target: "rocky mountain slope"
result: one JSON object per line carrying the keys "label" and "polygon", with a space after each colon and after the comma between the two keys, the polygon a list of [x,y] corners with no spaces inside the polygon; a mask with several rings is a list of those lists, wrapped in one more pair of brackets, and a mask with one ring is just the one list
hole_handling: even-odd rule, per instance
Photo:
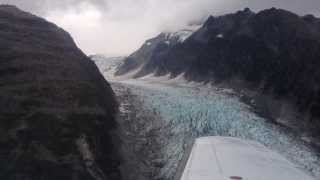
{"label": "rocky mountain slope", "polygon": [[[250,95],[255,97],[253,104],[261,107],[263,114],[279,121],[284,116],[297,122],[291,123],[294,128],[305,128],[305,131],[319,137],[320,121],[320,60],[320,20],[312,15],[300,16],[282,9],[273,8],[254,13],[249,9],[218,17],[210,17],[203,26],[182,43],[173,44],[171,48],[164,48],[165,52],[161,47],[147,51],[135,60],[129,58],[117,74],[122,74],[129,69],[131,64],[148,64],[152,62],[150,66],[143,66],[140,72],[162,75],[169,74],[173,77],[183,74],[186,79],[193,81],[211,82],[230,86],[241,91],[250,89]],[[287,113],[292,110],[298,114]],[[144,49],[143,46],[138,52]],[[136,56],[135,52],[131,57]]]}
{"label": "rocky mountain slope", "polygon": [[141,77],[154,72],[158,68],[159,62],[157,61],[161,60],[162,56],[167,54],[170,50],[172,48],[176,45],[182,43],[192,34],[194,30],[190,29],[186,29],[176,32],[168,32],[159,34],[157,37],[148,40],[143,44],[141,48],[125,59],[125,61],[123,65],[119,67],[119,68],[115,75],[123,75],[128,73],[134,71],[134,77]]}
{"label": "rocky mountain slope", "polygon": [[110,132],[116,125],[114,119],[117,107],[113,91],[98,70],[92,61],[78,49],[69,34],[55,25],[35,16],[8,5],[0,5],[0,12],[0,179],[13,180],[24,180],[28,179],[37,180],[43,179],[50,180],[89,180],[120,179],[118,168],[118,160],[112,140]]}

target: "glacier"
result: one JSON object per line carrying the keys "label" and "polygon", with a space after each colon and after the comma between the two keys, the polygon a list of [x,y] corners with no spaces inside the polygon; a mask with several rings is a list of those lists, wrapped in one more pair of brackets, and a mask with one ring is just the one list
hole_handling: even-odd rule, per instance
{"label": "glacier", "polygon": [[118,120],[119,124],[118,135],[123,159],[122,170],[124,175],[124,179],[132,180],[136,179],[143,180],[150,180],[154,179],[169,180],[174,179],[180,162],[185,155],[185,152],[190,146],[196,138],[206,136],[221,136],[234,137],[257,142],[280,154],[292,163],[299,169],[316,178],[320,178],[320,155],[316,149],[304,141],[302,137],[291,130],[273,123],[269,120],[262,117],[255,113],[252,107],[242,102],[239,95],[231,89],[226,89],[198,83],[191,83],[183,81],[180,76],[173,80],[169,79],[171,76],[156,77],[150,76],[138,79],[118,78],[111,75],[106,71],[101,71],[108,79],[117,95],[120,103],[120,111]]}
{"label": "glacier", "polygon": [[158,136],[158,142],[161,146],[156,160],[161,162],[161,167],[156,173],[155,179],[172,179],[177,171],[177,169],[187,147],[196,137],[211,136],[223,136],[236,137],[259,142],[274,151],[279,153],[295,164],[298,168],[303,170],[316,177],[320,177],[320,155],[290,130],[282,128],[259,116],[253,112],[249,106],[241,102],[238,96],[230,90],[201,86],[180,86],[169,84],[160,83],[155,81],[148,82],[141,80],[130,80],[121,82],[123,86],[127,87],[134,96],[139,98],[142,102],[139,107],[141,112],[149,112],[156,118],[143,128],[138,129],[143,133],[147,133],[152,130],[153,123],[157,123],[157,128],[159,129],[155,135]]}

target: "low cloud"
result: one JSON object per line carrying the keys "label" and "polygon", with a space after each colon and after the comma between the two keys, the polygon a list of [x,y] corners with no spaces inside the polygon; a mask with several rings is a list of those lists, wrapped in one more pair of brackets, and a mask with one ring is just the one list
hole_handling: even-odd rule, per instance
{"label": "low cloud", "polygon": [[111,56],[128,55],[138,48],[145,40],[154,36],[163,31],[172,31],[180,29],[184,27],[189,23],[202,19],[210,15],[219,15],[236,11],[248,7],[256,11],[267,8],[274,7],[282,8],[290,10],[302,15],[310,13],[320,16],[320,0],[314,0],[277,0],[264,1],[260,0],[61,0],[57,1],[47,0],[0,0],[0,3],[13,4],[25,10],[46,18],[62,27],[71,33],[79,47],[87,54],[99,53]]}

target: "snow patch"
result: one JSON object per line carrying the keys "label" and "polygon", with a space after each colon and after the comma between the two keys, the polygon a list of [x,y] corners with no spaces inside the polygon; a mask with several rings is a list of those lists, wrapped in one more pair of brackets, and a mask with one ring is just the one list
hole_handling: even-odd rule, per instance
{"label": "snow patch", "polygon": [[186,29],[183,29],[179,31],[175,32],[167,32],[166,35],[166,39],[176,39],[174,38],[178,39],[178,42],[181,43],[188,39],[193,33],[201,27],[202,26],[191,26]]}
{"label": "snow patch", "polygon": [[119,107],[119,111],[124,114],[129,113],[130,112],[129,108],[130,104],[126,103],[121,103]]}
{"label": "snow patch", "polygon": [[220,38],[224,38],[224,35],[223,34],[219,34],[215,37]]}
{"label": "snow patch", "polygon": [[88,162],[88,166],[93,164],[94,160],[94,157],[91,151],[90,152],[90,147],[87,141],[86,135],[83,135],[76,140],[76,144],[80,153],[81,153],[82,157],[86,162],[87,164]]}
{"label": "snow patch", "polygon": [[178,37],[179,39],[178,41],[181,43],[185,41],[187,39],[192,35],[194,31],[188,30],[181,30],[183,31],[179,31],[173,34],[173,36]]}

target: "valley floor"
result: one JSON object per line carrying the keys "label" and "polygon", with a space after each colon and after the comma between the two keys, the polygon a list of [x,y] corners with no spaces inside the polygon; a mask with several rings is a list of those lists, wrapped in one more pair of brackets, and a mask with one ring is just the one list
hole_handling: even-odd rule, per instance
{"label": "valley floor", "polygon": [[195,138],[203,136],[231,136],[256,141],[261,143],[284,156],[299,168],[318,178],[320,177],[320,154],[294,133],[287,129],[278,126],[259,116],[252,111],[251,107],[241,102],[240,98],[232,90],[217,88],[195,84],[179,83],[168,80],[151,79],[129,80],[122,79],[113,82],[112,86],[116,93],[120,102],[120,113],[118,118],[119,126],[118,135],[121,140],[121,154],[123,158],[122,168],[123,172],[132,172],[130,173],[125,173],[125,179],[149,179],[173,179],[177,170],[180,161],[183,157],[185,151]]}

